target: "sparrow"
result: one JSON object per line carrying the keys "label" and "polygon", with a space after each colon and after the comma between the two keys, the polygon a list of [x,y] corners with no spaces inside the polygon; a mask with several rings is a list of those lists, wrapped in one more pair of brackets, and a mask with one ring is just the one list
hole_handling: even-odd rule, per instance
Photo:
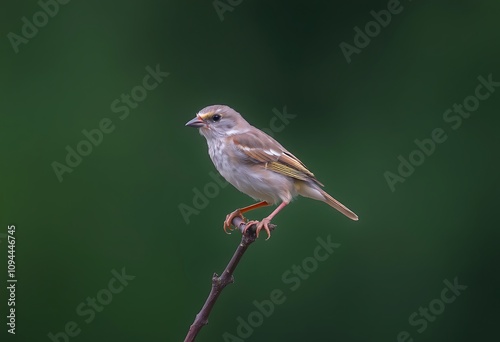
{"label": "sparrow", "polygon": [[[251,125],[235,110],[225,105],[211,105],[200,110],[194,118],[185,124],[189,127],[198,128],[200,134],[206,138],[210,157],[218,172],[231,184],[240,191],[261,202],[245,207],[237,209],[226,216],[223,227],[225,232],[231,231],[232,220],[236,217],[241,217],[246,223],[243,233],[255,223],[257,237],[263,228],[267,234],[267,240],[270,236],[269,224],[274,217],[298,195],[324,202],[351,219],[357,221],[357,215],[323,190],[323,186],[301,161],[274,139],[259,129]],[[270,215],[260,221],[246,221],[242,214],[261,207],[277,204],[281,203]]]}

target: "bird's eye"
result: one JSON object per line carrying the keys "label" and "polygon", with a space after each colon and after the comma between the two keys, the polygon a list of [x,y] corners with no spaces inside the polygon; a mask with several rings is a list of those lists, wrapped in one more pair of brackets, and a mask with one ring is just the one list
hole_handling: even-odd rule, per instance
{"label": "bird's eye", "polygon": [[221,119],[221,115],[217,114],[216,114],[212,116],[212,120],[216,122],[220,120]]}

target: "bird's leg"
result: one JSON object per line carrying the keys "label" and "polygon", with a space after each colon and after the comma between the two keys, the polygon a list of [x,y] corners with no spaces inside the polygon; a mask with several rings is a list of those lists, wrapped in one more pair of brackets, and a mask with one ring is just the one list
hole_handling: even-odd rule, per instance
{"label": "bird's leg", "polygon": [[263,201],[243,208],[238,209],[231,213],[226,216],[226,219],[224,223],[224,230],[227,234],[231,234],[228,231],[234,230],[231,228],[232,222],[232,220],[236,217],[241,217],[244,221],[243,213],[256,209],[261,207],[270,205],[267,201]]}
{"label": "bird's leg", "polygon": [[263,219],[259,222],[260,221],[250,221],[246,223],[246,228],[245,226],[244,233],[245,233],[248,228],[253,224],[257,224],[256,233],[257,238],[259,236],[259,232],[263,229],[265,230],[268,236],[266,239],[267,241],[271,236],[270,232],[269,225],[271,221],[285,206],[289,204],[288,202],[282,202],[269,216]]}

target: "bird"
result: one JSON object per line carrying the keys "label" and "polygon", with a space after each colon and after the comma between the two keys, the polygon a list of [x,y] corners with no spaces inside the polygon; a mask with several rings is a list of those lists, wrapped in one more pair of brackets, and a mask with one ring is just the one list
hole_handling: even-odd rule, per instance
{"label": "bird", "polygon": [[[226,233],[230,233],[233,218],[239,217],[246,222],[243,232],[256,223],[256,237],[263,228],[267,234],[266,241],[271,235],[269,225],[272,219],[298,195],[324,202],[354,221],[359,220],[357,215],[322,189],[323,185],[301,161],[272,137],[247,122],[242,115],[227,105],[210,105],[200,110],[193,119],[187,122],[185,126],[198,128],[200,134],[206,138],[209,155],[218,172],[231,184],[242,193],[246,194],[259,202],[249,206],[237,209],[226,216],[223,228]],[[280,203],[272,213],[260,221],[252,220],[248,221],[244,218],[243,214],[255,209]]]}

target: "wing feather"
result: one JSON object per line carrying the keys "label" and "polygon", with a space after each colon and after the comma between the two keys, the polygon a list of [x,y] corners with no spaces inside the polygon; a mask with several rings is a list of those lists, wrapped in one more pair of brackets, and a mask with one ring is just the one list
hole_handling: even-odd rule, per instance
{"label": "wing feather", "polygon": [[244,160],[244,161],[260,165],[265,168],[283,175],[304,181],[312,181],[319,185],[323,186],[299,159],[285,149],[284,147],[271,137],[256,128],[252,127],[253,129],[240,134],[234,135],[230,137],[237,151]]}

